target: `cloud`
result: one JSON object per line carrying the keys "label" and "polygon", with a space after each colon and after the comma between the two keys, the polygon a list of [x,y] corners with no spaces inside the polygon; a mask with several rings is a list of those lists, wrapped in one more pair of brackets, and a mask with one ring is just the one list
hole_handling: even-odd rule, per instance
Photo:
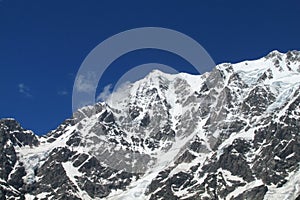
{"label": "cloud", "polygon": [[88,92],[86,93],[92,92],[95,87],[93,83],[94,78],[93,76],[89,74],[87,77],[83,76],[84,75],[79,75],[76,80],[75,85],[76,90],[80,92]]}
{"label": "cloud", "polygon": [[18,84],[18,89],[19,93],[20,93],[26,97],[32,97],[32,95],[31,95],[29,87],[24,84],[25,83],[22,83]]}
{"label": "cloud", "polygon": [[118,85],[119,86],[114,88],[114,89],[108,97],[105,102],[109,105],[113,107],[121,105],[124,105],[124,103],[130,94],[131,89],[132,85],[129,81],[122,83]]}
{"label": "cloud", "polygon": [[65,96],[68,95],[68,91],[64,90],[60,91],[59,90],[57,94],[61,96]]}
{"label": "cloud", "polygon": [[106,86],[105,86],[103,90],[98,96],[96,100],[99,101],[105,101],[109,98],[111,94],[110,89],[111,91],[112,85],[110,84]]}

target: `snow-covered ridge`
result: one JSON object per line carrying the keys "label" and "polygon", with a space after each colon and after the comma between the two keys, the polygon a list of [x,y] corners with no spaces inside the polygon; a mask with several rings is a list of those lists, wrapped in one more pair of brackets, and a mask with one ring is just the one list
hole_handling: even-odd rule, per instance
{"label": "snow-covered ridge", "polygon": [[[5,142],[4,148],[14,149],[17,159],[13,162],[13,168],[9,173],[9,178],[1,177],[0,185],[9,184],[4,188],[13,188],[19,195],[24,194],[28,200],[35,196],[39,199],[45,198],[52,199],[70,198],[79,199],[176,199],[195,198],[222,199],[241,198],[256,199],[254,193],[266,199],[297,197],[300,192],[296,178],[299,174],[299,139],[300,99],[300,51],[292,51],[284,54],[274,51],[260,59],[233,64],[227,63],[218,65],[212,71],[202,75],[178,74],[167,74],[156,70],[137,82],[129,84],[112,94],[107,101],[79,109],[73,116],[47,135],[42,137],[34,137],[38,141],[23,143],[21,133],[32,135],[33,133],[15,125],[8,126],[0,122],[0,129],[7,135],[11,134]],[[12,181],[22,168],[26,173],[19,179],[24,181],[21,186]],[[55,181],[50,174],[58,174],[61,178]]]}

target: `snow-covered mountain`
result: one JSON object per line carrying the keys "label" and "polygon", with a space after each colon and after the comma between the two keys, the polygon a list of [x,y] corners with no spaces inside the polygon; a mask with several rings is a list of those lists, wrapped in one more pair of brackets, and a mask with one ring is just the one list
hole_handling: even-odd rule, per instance
{"label": "snow-covered mountain", "polygon": [[109,97],[107,101],[91,106],[84,107],[76,112],[72,118],[66,120],[55,130],[42,137],[35,136],[31,131],[25,130],[13,119],[0,119],[0,199],[169,199],[256,199],[300,199],[300,51],[291,51],[284,54],[274,51],[261,59],[233,64],[227,63],[218,65],[210,72],[200,75],[179,74],[171,75],[155,70],[143,79],[131,84],[125,85]]}

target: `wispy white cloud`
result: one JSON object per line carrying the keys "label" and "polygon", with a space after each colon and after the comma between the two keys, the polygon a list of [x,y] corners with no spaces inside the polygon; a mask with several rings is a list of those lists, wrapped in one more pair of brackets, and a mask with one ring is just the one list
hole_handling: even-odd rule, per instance
{"label": "wispy white cloud", "polygon": [[76,90],[80,92],[89,92],[93,91],[94,87],[95,87],[94,84],[90,81],[88,80],[94,80],[91,78],[93,78],[92,76],[87,78],[82,75],[79,75],[77,78],[76,82],[75,83]]}
{"label": "wispy white cloud", "polygon": [[23,83],[19,83],[21,84],[18,84],[18,89],[19,93],[20,93],[26,97],[32,97],[31,93],[30,92],[30,88]]}
{"label": "wispy white cloud", "polygon": [[111,93],[105,101],[107,104],[112,106],[113,107],[121,105],[124,103],[124,99],[128,98],[128,97],[130,94],[130,89],[132,86],[132,84],[128,81],[127,81],[120,84],[117,85],[119,86],[115,86],[115,87]]}
{"label": "wispy white cloud", "polygon": [[105,86],[102,92],[98,95],[96,100],[99,101],[105,101],[110,97],[111,93],[112,85],[110,84],[106,86]]}
{"label": "wispy white cloud", "polygon": [[61,96],[65,96],[68,95],[68,91],[64,90],[60,91],[59,90],[57,94]]}

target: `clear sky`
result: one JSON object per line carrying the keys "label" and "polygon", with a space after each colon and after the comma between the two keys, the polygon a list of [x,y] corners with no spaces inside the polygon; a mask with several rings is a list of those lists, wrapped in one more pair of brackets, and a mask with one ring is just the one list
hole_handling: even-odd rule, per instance
{"label": "clear sky", "polygon": [[[133,28],[150,26],[170,28],[184,33],[198,41],[208,52],[216,63],[241,61],[247,59],[256,59],[275,49],[284,52],[295,49],[300,50],[300,0],[272,1],[259,0],[247,1],[216,0],[204,1],[198,0],[180,1],[174,0],[128,1],[64,0],[0,0],[0,89],[1,93],[0,102],[0,118],[11,117],[16,118],[25,128],[33,130],[38,134],[44,134],[55,128],[65,119],[71,116],[72,108],[71,96],[75,76],[83,60],[94,47],[107,38],[122,31]],[[156,50],[151,51],[141,50],[122,56],[112,64],[106,73],[106,77],[98,87],[100,92],[105,85],[112,84],[132,66],[153,62],[162,63],[173,67],[180,71],[194,73],[193,69],[184,61],[169,53]]]}

